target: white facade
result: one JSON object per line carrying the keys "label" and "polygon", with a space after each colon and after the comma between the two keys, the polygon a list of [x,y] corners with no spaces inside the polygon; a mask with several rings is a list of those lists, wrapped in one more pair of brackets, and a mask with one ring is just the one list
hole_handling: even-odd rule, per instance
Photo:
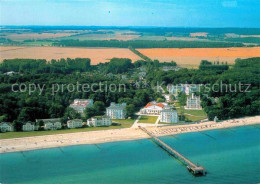
{"label": "white facade", "polygon": [[112,122],[110,118],[106,116],[101,116],[103,117],[93,117],[87,120],[87,125],[90,127],[107,126],[109,126],[113,123]]}
{"label": "white facade", "polygon": [[201,104],[200,98],[199,96],[195,96],[192,92],[192,96],[188,97],[187,96],[186,106],[183,108],[188,109],[199,110],[203,108],[201,107],[200,102]]}
{"label": "white facade", "polygon": [[39,126],[34,122],[27,122],[23,124],[22,129],[24,131],[33,131],[38,130]]}
{"label": "white facade", "polygon": [[126,103],[119,104],[115,104],[113,101],[107,109],[106,107],[106,115],[112,119],[125,119],[126,117],[126,112],[125,107],[126,109]]}
{"label": "white facade", "polygon": [[44,125],[43,126],[44,130],[52,130],[61,129],[62,127],[62,126],[61,122],[59,118],[54,118],[56,119],[37,119],[36,122],[39,123],[41,121],[43,121]]}
{"label": "white facade", "polygon": [[74,109],[76,111],[81,114],[83,114],[85,109],[88,108],[92,107],[93,105],[93,99],[75,99],[73,103],[69,105],[71,106],[70,107]]}
{"label": "white facade", "polygon": [[14,131],[14,126],[9,122],[4,122],[0,123],[0,131],[3,132],[9,132]]}
{"label": "white facade", "polygon": [[140,110],[141,115],[142,114],[155,115],[160,115],[163,109],[169,106],[168,105],[167,103],[161,103],[151,102],[149,103],[145,106],[145,107]]}
{"label": "white facade", "polygon": [[75,120],[71,120],[67,121],[67,127],[70,128],[78,128],[82,127],[82,125],[83,121],[80,119],[73,119]]}
{"label": "white facade", "polygon": [[170,109],[166,109],[162,110],[160,117],[160,122],[169,123],[177,123],[178,121],[178,114],[176,110]]}

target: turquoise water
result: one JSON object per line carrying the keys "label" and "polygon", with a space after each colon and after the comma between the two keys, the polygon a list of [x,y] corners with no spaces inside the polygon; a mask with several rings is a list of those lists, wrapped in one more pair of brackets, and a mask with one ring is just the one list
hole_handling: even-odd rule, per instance
{"label": "turquoise water", "polygon": [[39,150],[14,153],[0,154],[0,183],[5,184],[19,183],[24,184],[76,184],[80,183],[95,184],[103,183],[114,184],[133,184],[137,183],[146,184],[199,183],[260,183],[260,126],[248,126],[229,129],[216,130],[206,131],[202,133],[194,133],[180,134],[176,136],[168,136],[160,138],[168,144],[175,147],[179,152],[186,156],[195,163],[201,164],[207,169],[208,173],[206,177],[195,177],[189,173],[185,167],[177,160],[170,156],[151,141],[147,139],[143,140],[108,143],[93,145],[83,145]]}

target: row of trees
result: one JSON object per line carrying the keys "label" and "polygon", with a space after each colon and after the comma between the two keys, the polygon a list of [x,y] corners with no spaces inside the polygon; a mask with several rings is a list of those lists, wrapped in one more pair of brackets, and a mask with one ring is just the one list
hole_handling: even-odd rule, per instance
{"label": "row of trees", "polygon": [[228,42],[200,41],[184,41],[176,40],[178,41],[164,40],[160,41],[154,40],[130,40],[126,41],[116,40],[81,40],[83,41],[77,40],[62,40],[58,41],[54,41],[53,46],[66,47],[107,47],[126,48],[130,48],[128,47],[137,48],[212,48],[233,47],[241,47],[245,46],[241,43],[235,42]]}
{"label": "row of trees", "polygon": [[66,59],[55,60],[53,59],[49,62],[48,62],[44,59],[10,59],[6,60],[6,58],[0,65],[0,71],[3,72],[13,71],[17,72],[26,73],[26,72],[33,73],[71,73],[77,71],[81,72],[90,71],[91,69],[90,63],[90,59],[88,58],[77,58],[73,59],[68,58]]}

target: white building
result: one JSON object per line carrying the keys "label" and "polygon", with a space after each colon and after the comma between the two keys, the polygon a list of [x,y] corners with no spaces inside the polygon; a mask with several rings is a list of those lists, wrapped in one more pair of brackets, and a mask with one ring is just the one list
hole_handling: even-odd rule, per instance
{"label": "white building", "polygon": [[93,99],[75,99],[73,103],[69,105],[71,106],[70,107],[74,109],[76,111],[81,114],[83,114],[84,110],[87,108],[89,108],[93,106]]}
{"label": "white building", "polygon": [[202,109],[201,104],[200,106],[201,101],[200,100],[200,96],[195,96],[193,92],[192,95],[188,97],[187,96],[186,106],[183,108],[188,109],[198,110]]}
{"label": "white building", "polygon": [[11,71],[9,72],[4,73],[4,75],[12,76],[16,74],[18,74],[18,72]]}
{"label": "white building", "polygon": [[177,111],[169,108],[167,109],[163,109],[161,112],[160,118],[160,122],[167,123],[177,123],[178,121],[178,115]]}
{"label": "white building", "polygon": [[149,102],[145,107],[140,110],[141,115],[142,114],[155,115],[160,115],[162,110],[168,107],[168,104],[167,103],[163,103]]}
{"label": "white building", "polygon": [[195,92],[199,92],[200,90],[200,86],[201,88],[202,84],[176,84],[178,85],[169,84],[168,86],[167,84],[167,89],[169,93],[175,95],[173,96],[177,96],[180,92],[186,93],[184,94],[189,95]]}
{"label": "white building", "polygon": [[82,127],[82,123],[84,122],[80,119],[75,119],[67,121],[67,127],[70,128],[78,128]]}
{"label": "white building", "polygon": [[170,96],[169,94],[163,94],[164,98],[165,98],[166,102],[170,102],[171,101]]}
{"label": "white building", "polygon": [[30,122],[25,122],[22,127],[22,130],[25,131],[34,131],[39,129],[39,127],[38,123],[32,122],[28,121]]}
{"label": "white building", "polygon": [[14,127],[12,123],[8,122],[1,122],[0,125],[0,131],[3,132],[9,132],[14,131]]}
{"label": "white building", "polygon": [[107,116],[103,116],[99,117],[93,117],[87,120],[87,125],[90,127],[107,126],[110,126],[112,123],[111,119]]}
{"label": "white building", "polygon": [[52,130],[61,129],[62,127],[62,126],[61,122],[59,118],[54,118],[56,119],[37,119],[36,122],[39,123],[42,121],[43,121],[44,125],[43,124],[44,130]]}
{"label": "white building", "polygon": [[112,101],[110,105],[107,109],[106,107],[106,115],[112,119],[125,119],[126,117],[126,103],[118,104],[117,104],[113,102]]}

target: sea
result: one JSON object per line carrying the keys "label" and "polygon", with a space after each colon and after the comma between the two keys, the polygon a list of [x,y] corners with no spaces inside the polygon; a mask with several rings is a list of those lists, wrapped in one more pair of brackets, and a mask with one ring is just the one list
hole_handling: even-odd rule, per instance
{"label": "sea", "polygon": [[190,133],[161,137],[159,138],[175,149],[193,162],[203,166],[207,172],[207,176],[193,176],[181,162],[164,151],[149,139],[129,141],[105,143],[92,145],[81,145],[38,150],[0,154],[0,183],[3,184],[140,184],[178,184],[182,183],[217,184],[253,184],[260,183],[260,125],[247,126]]}

